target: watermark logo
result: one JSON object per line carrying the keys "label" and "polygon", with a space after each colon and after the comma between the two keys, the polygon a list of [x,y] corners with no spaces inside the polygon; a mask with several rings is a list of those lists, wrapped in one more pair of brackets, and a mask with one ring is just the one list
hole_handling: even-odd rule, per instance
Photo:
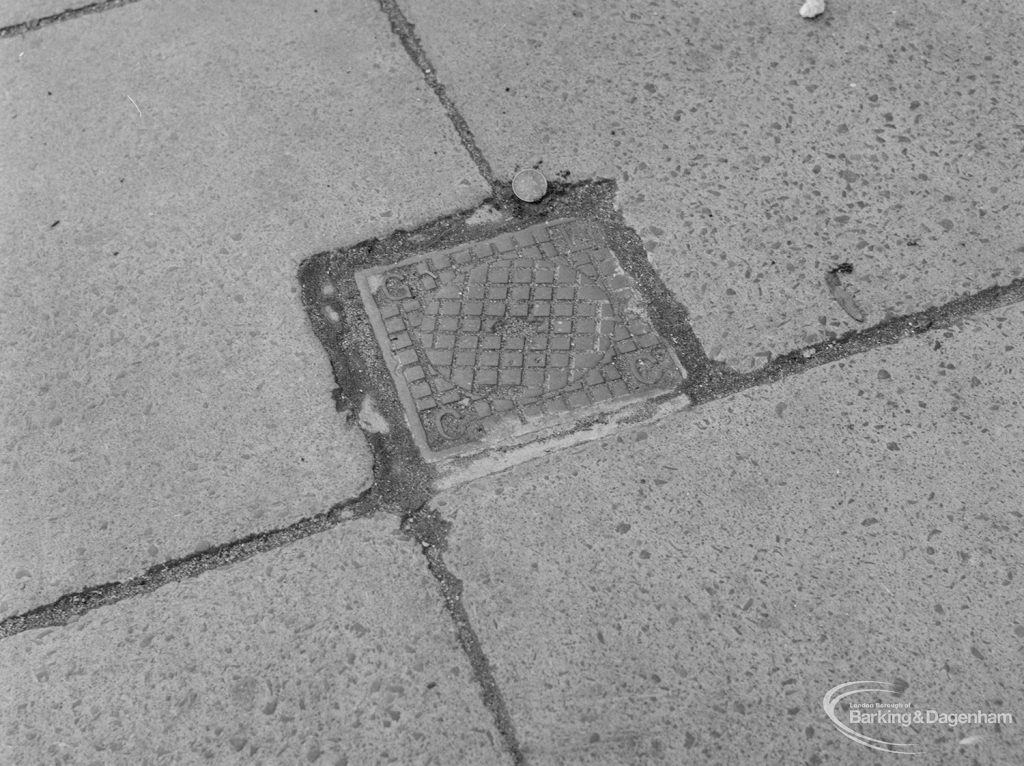
{"label": "watermark logo", "polygon": [[[838,731],[856,743],[875,750],[897,754],[920,755],[924,749],[917,744],[870,736],[851,726],[880,726],[890,730],[894,727],[919,729],[923,725],[944,725],[952,728],[963,725],[1006,725],[1014,723],[1012,713],[977,712],[948,712],[931,709],[921,709],[900,698],[909,685],[898,679],[895,683],[876,681],[857,681],[841,684],[829,690],[823,698],[823,709]],[[960,740],[960,744],[972,744],[980,740],[981,736],[973,735]],[[859,701],[843,701],[861,694]],[[896,697],[896,701],[877,701],[887,697]]]}
{"label": "watermark logo", "polygon": [[[823,708],[832,722],[842,734],[857,743],[879,751],[916,755],[923,752],[918,745],[911,743],[898,743],[870,737],[852,728],[842,721],[836,709],[840,702],[849,697],[860,694],[886,694],[898,697],[907,686],[884,682],[856,681],[842,684],[829,690],[823,698]],[[868,712],[857,705],[851,705],[849,711],[849,723],[890,723],[894,721],[861,721],[861,714]],[[890,716],[902,716],[908,714],[901,711],[902,706],[909,703],[891,703],[894,708],[883,708],[871,711],[880,716],[886,710]],[[894,722],[902,724],[903,717]],[[877,703],[866,703],[874,708]],[[908,720],[907,725],[913,722]]]}

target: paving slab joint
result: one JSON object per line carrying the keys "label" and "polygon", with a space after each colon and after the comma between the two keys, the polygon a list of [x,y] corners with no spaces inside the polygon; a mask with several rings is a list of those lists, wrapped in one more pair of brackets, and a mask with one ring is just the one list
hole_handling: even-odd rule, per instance
{"label": "paving slab joint", "polygon": [[840,336],[778,356],[758,370],[748,373],[737,373],[721,363],[712,362],[708,377],[689,390],[694,406],[698,406],[733,394],[746,389],[772,383],[790,375],[807,371],[819,366],[929,332],[947,328],[972,315],[996,310],[1002,307],[1024,301],[1024,278],[1017,278],[1007,284],[993,286],[914,313],[890,318],[868,328],[849,331]]}
{"label": "paving slab joint", "polygon": [[496,197],[511,196],[511,189],[506,190],[499,184],[489,163],[478,146],[469,125],[448,93],[446,87],[440,82],[420,40],[415,33],[415,27],[409,21],[395,0],[379,0],[381,9],[388,18],[393,32],[399,39],[410,58],[420,71],[427,85],[435,94],[464,146],[484,180],[490,185]]}
{"label": "paving slab joint", "polygon": [[207,548],[152,566],[141,574],[128,580],[90,586],[74,593],[65,594],[55,601],[0,620],[0,640],[28,630],[66,625],[86,612],[130,598],[150,593],[165,585],[194,577],[204,572],[246,560],[260,553],[278,548],[343,523],[370,517],[380,512],[396,511],[382,500],[373,484],[357,496],[333,505],[328,510],[281,528],[251,534],[236,540]]}
{"label": "paving slab joint", "polygon": [[50,25],[78,18],[85,15],[110,10],[136,2],[139,0],[99,0],[101,1],[62,11],[57,13],[4,27],[0,27],[0,39],[26,34]]}
{"label": "paving slab joint", "polygon": [[462,600],[464,583],[445,565],[444,554],[447,549],[447,537],[452,525],[427,503],[404,517],[401,528],[421,549],[426,559],[428,570],[438,583],[446,610],[452,620],[458,642],[469,661],[484,704],[492,715],[495,726],[516,766],[523,766],[527,763],[505,700],[496,680],[491,664],[472,625]]}

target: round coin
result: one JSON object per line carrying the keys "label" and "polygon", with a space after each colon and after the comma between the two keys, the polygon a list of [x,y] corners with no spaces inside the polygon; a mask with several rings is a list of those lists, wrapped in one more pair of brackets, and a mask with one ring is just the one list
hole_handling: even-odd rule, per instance
{"label": "round coin", "polygon": [[512,183],[512,189],[516,197],[525,202],[535,202],[541,199],[547,192],[547,183],[543,174],[533,168],[518,172],[514,177]]}

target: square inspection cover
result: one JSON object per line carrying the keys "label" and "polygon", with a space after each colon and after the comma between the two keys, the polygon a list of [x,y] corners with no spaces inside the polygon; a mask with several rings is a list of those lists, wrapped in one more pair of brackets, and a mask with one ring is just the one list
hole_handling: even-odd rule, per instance
{"label": "square inspection cover", "polygon": [[[590,220],[557,220],[446,250],[421,254],[389,265],[365,269],[355,274],[362,301],[395,385],[414,438],[424,458],[433,462],[495,448],[503,450],[565,433],[574,423],[614,421],[611,415],[653,398],[676,391],[687,374],[671,348],[654,330],[637,289],[607,245],[601,224]],[[687,404],[686,396],[678,395],[676,405]],[[634,411],[629,417],[644,419]]]}

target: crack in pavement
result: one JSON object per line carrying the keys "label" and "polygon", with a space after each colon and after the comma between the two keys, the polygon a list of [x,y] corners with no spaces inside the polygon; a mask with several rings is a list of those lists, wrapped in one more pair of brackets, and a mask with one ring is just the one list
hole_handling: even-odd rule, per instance
{"label": "crack in pavement", "polygon": [[57,13],[4,27],[0,27],[0,39],[29,33],[50,25],[81,17],[85,15],[107,11],[137,2],[139,0],[101,0],[90,4],[62,11]]}

